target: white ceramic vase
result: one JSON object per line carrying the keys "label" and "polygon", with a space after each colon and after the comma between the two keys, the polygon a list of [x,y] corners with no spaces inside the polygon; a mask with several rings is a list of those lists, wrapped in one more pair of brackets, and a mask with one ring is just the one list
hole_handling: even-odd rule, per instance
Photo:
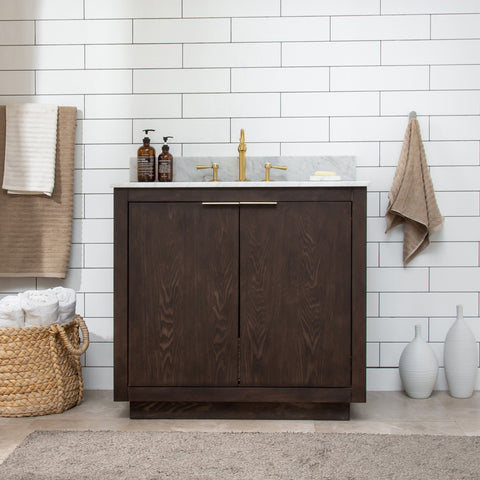
{"label": "white ceramic vase", "polygon": [[421,325],[415,325],[415,338],[406,346],[401,355],[399,363],[399,369],[400,375],[404,389],[409,397],[420,399],[427,398],[431,395],[438,375],[438,362],[430,346],[424,340],[421,335]]}
{"label": "white ceramic vase", "polygon": [[478,363],[478,350],[475,338],[471,330],[465,322],[463,318],[463,305],[457,305],[457,319],[449,330],[446,337],[444,348],[444,361],[446,378],[450,395],[456,398],[468,398],[472,395],[475,386]]}

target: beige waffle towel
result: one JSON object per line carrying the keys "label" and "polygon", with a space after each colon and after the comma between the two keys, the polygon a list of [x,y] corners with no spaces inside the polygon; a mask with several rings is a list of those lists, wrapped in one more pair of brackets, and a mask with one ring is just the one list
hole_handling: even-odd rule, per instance
{"label": "beige waffle towel", "polygon": [[58,107],[54,105],[22,103],[6,105],[6,129],[5,164],[3,182],[3,188],[8,190],[9,194],[43,194],[51,196],[54,187],[55,171],[55,162],[57,127],[57,117]]}
{"label": "beige waffle towel", "polygon": [[[71,243],[73,206],[73,185],[76,114],[76,107],[58,107],[57,139],[55,167],[55,186],[51,197],[40,195],[8,195],[5,190],[0,189],[0,277],[45,277],[64,278],[68,271]],[[3,178],[4,166],[6,125],[6,106],[0,106],[0,178]]]}
{"label": "beige waffle towel", "polygon": [[416,118],[412,118],[409,122],[405,135],[401,154],[389,195],[389,204],[386,212],[387,232],[400,223],[404,223],[403,264],[407,264],[419,253],[429,245],[431,234],[441,229],[443,225],[443,218],[440,212],[436,201],[432,182],[428,168],[418,122]]}

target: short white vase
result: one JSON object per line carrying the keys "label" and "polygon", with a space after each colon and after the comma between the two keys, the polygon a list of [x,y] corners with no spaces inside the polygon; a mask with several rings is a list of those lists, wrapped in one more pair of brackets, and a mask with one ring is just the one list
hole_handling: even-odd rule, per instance
{"label": "short white vase", "polygon": [[399,363],[399,369],[400,375],[404,389],[409,397],[419,399],[428,398],[431,394],[435,385],[438,373],[438,361],[430,346],[424,340],[421,335],[421,325],[415,325],[415,338],[406,346],[401,355]]}
{"label": "short white vase", "polygon": [[463,318],[463,305],[457,305],[457,319],[447,333],[444,348],[444,362],[446,379],[450,395],[456,398],[468,398],[472,396],[476,381],[478,362],[478,350],[475,338],[471,330],[465,322]]}

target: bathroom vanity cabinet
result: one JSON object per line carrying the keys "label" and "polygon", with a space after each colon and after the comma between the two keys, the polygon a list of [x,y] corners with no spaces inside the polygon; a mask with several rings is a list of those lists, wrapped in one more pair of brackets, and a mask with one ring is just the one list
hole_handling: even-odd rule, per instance
{"label": "bathroom vanity cabinet", "polygon": [[365,224],[366,187],[241,187],[181,188],[173,185],[167,187],[115,188],[115,293],[114,297],[115,361],[114,400],[129,400],[131,418],[276,418],[349,419],[350,402],[365,402]]}

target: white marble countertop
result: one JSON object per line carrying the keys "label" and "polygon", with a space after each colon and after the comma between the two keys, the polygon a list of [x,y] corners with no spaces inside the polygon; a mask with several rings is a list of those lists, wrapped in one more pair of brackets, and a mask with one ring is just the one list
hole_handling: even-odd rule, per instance
{"label": "white marble countertop", "polygon": [[113,188],[243,188],[260,187],[264,188],[299,187],[313,187],[317,188],[334,187],[364,187],[368,186],[368,181],[349,180],[345,181],[340,180],[336,181],[320,180],[322,181],[271,181],[267,182],[263,181],[248,181],[242,182],[238,181],[198,182],[134,182],[112,185]]}

